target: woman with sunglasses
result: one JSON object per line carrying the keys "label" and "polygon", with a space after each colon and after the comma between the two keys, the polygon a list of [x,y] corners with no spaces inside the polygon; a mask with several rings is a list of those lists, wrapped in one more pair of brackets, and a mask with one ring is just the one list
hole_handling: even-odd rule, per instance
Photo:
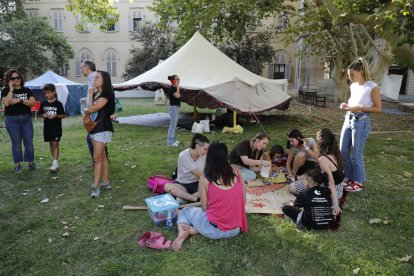
{"label": "woman with sunglasses", "polygon": [[[37,168],[34,162],[33,131],[33,126],[31,114],[31,109],[36,103],[35,98],[32,92],[29,88],[24,87],[24,81],[21,74],[16,69],[11,69],[4,74],[4,87],[1,93],[1,100],[5,110],[5,125],[10,137],[12,144],[12,154],[15,165],[14,173],[19,174],[22,172],[21,166],[21,162],[29,162],[28,168],[32,170]],[[22,149],[22,140],[24,147],[24,156]]]}

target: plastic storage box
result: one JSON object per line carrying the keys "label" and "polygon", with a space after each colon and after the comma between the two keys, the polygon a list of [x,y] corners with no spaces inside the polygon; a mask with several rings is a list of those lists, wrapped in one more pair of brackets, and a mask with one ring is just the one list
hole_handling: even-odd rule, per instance
{"label": "plastic storage box", "polygon": [[144,199],[148,208],[149,214],[156,226],[160,226],[165,225],[168,219],[174,222],[177,220],[177,212],[179,205],[177,201],[169,194],[160,195]]}

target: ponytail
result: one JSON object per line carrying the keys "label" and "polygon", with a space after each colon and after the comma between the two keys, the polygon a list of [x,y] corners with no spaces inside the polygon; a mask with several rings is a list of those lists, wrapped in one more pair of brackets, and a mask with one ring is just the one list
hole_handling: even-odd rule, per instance
{"label": "ponytail", "polygon": [[348,69],[351,69],[355,71],[362,72],[364,77],[366,81],[368,81],[372,80],[368,62],[363,58],[361,57],[357,60],[351,63],[348,67]]}

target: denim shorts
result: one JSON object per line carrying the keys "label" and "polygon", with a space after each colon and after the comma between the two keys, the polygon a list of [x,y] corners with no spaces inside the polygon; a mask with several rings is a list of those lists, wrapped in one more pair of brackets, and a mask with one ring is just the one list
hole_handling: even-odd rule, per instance
{"label": "denim shorts", "polygon": [[102,131],[104,132],[100,132],[93,134],[90,135],[90,136],[93,140],[104,143],[105,144],[112,142],[112,132],[110,131]]}
{"label": "denim shorts", "polygon": [[240,228],[236,228],[231,230],[225,231],[220,230],[216,225],[214,225],[208,221],[206,214],[200,207],[186,207],[178,217],[177,224],[183,224],[192,225],[202,235],[210,239],[215,239],[230,238],[235,236],[240,233]]}

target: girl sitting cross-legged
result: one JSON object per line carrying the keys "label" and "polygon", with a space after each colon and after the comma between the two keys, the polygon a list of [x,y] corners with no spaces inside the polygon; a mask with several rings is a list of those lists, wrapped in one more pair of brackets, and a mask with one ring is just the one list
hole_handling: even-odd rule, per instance
{"label": "girl sitting cross-legged", "polygon": [[184,242],[190,235],[201,234],[210,239],[230,238],[247,231],[247,226],[245,208],[245,202],[243,180],[238,170],[230,166],[227,157],[228,152],[227,147],[224,143],[216,142],[212,142],[207,153],[206,164],[204,175],[200,178],[199,189],[201,200],[201,207],[186,207],[179,216],[177,222],[179,234],[172,244],[172,249],[176,251],[180,250]]}

